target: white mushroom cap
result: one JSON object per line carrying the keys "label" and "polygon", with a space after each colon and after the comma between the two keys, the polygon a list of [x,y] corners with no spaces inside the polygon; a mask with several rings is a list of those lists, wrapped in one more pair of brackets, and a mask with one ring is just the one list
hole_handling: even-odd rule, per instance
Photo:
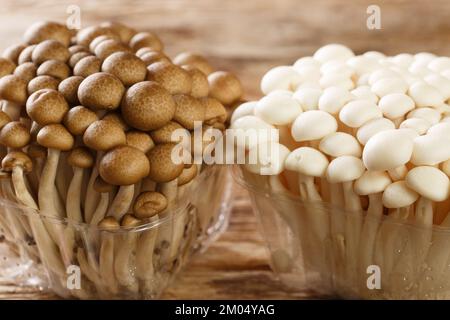
{"label": "white mushroom cap", "polygon": [[354,56],[354,54],[352,50],[345,46],[340,44],[329,44],[320,48],[314,53],[313,58],[321,62],[322,63],[324,63],[331,60],[340,60],[344,61]]}
{"label": "white mushroom cap", "polygon": [[370,138],[376,134],[382,131],[390,130],[395,129],[395,124],[390,120],[386,118],[376,118],[378,119],[373,119],[369,121],[359,128],[357,132],[357,138],[359,142],[363,145],[365,145]]}
{"label": "white mushroom cap", "polygon": [[385,96],[381,98],[378,105],[381,109],[385,117],[394,120],[402,117],[409,112],[415,108],[414,102],[408,95],[400,93],[394,93]]}
{"label": "white mushroom cap", "polygon": [[295,141],[308,141],[321,139],[331,133],[336,132],[338,127],[336,119],[331,115],[326,112],[319,110],[311,110],[302,113],[296,118],[292,126],[291,130],[292,136]]}
{"label": "white mushroom cap", "polygon": [[415,165],[435,165],[450,159],[450,136],[446,136],[435,134],[436,135],[428,134],[426,135],[420,136],[414,139],[414,147],[412,155],[411,162]]}
{"label": "white mushroom cap", "polygon": [[376,104],[371,101],[367,100],[355,100],[346,104],[341,110],[339,114],[339,119],[345,124],[350,127],[354,128],[358,128],[366,123],[371,120],[382,117],[382,112],[380,108]]}
{"label": "white mushroom cap", "polygon": [[356,180],[362,176],[365,170],[363,162],[358,158],[351,156],[341,156],[331,161],[328,167],[327,172],[327,180],[331,183],[336,183],[347,182],[351,181]]}
{"label": "white mushroom cap", "polygon": [[414,56],[411,54],[405,53],[401,53],[389,58],[390,61],[399,66],[404,68],[408,68],[410,64],[414,61]]}
{"label": "white mushroom cap", "polygon": [[399,77],[399,74],[391,69],[387,68],[381,68],[371,73],[369,77],[368,82],[369,85],[373,85],[375,83],[379,80],[385,78],[394,78]]}
{"label": "white mushroom cap", "polygon": [[276,142],[264,142],[257,145],[250,149],[247,158],[245,166],[247,170],[253,173],[263,175],[277,175],[281,173],[284,169],[284,163],[290,152],[288,148]]}
{"label": "white mushroom cap", "polygon": [[382,192],[392,183],[390,176],[386,172],[382,171],[365,171],[363,175],[355,181],[354,188],[355,193],[359,195],[368,195]]}
{"label": "white mushroom cap", "polygon": [[434,87],[441,93],[442,97],[446,100],[450,98],[450,79],[447,78],[441,75],[435,74],[431,74],[427,76],[424,79],[428,84]]}
{"label": "white mushroom cap", "polygon": [[391,184],[387,187],[383,193],[382,199],[383,205],[387,208],[400,208],[407,207],[413,204],[419,198],[419,194],[407,186],[406,182],[402,180],[403,181],[397,181]]}
{"label": "white mushroom cap", "polygon": [[440,72],[450,68],[450,58],[446,57],[436,57],[436,58],[430,61],[428,65],[428,68],[433,71],[438,72]]}
{"label": "white mushroom cap", "polygon": [[436,107],[444,103],[444,99],[443,95],[439,91],[439,90],[432,86],[426,83],[422,82],[417,82],[410,87],[408,92],[411,98],[414,100],[417,107]]}
{"label": "white mushroom cap", "polygon": [[259,117],[266,122],[272,124],[279,125],[283,125],[291,123],[302,111],[302,110],[298,101],[287,95],[282,93],[274,94],[268,95],[259,100],[254,110],[255,115]]}
{"label": "white mushroom cap", "polygon": [[239,118],[244,117],[242,116],[252,115],[254,114],[254,110],[257,104],[257,101],[250,101],[241,104],[234,110],[230,120],[230,123],[232,123]]}
{"label": "white mushroom cap", "polygon": [[380,68],[380,59],[376,57],[371,57],[362,55],[359,56],[355,56],[351,58],[346,61],[347,65],[348,65],[354,69],[358,76],[359,75],[360,75],[372,72],[375,70]]}
{"label": "white mushroom cap", "polygon": [[421,108],[415,109],[408,113],[407,117],[408,119],[413,118],[419,118],[427,120],[429,123],[433,125],[438,123],[439,122],[441,118],[441,114],[436,109],[432,108],[423,107]]}
{"label": "white mushroom cap", "polygon": [[354,76],[355,75],[355,71],[349,66],[342,61],[336,60],[331,60],[322,65],[320,69],[321,73],[325,75],[326,74],[339,74],[345,76],[346,78],[350,78]]}
{"label": "white mushroom cap", "polygon": [[445,137],[450,138],[450,123],[448,122],[442,122],[431,126],[428,130],[428,134],[444,136]]}
{"label": "white mushroom cap", "polygon": [[312,66],[317,68],[319,69],[321,64],[319,61],[310,56],[306,56],[301,58],[300,58],[294,63],[293,67],[297,70],[304,67],[308,67]]}
{"label": "white mushroom cap", "polygon": [[357,100],[369,100],[375,103],[378,103],[379,99],[379,98],[376,94],[372,92],[370,87],[366,85],[361,85],[354,89],[350,92],[356,101]]}
{"label": "white mushroom cap", "polygon": [[421,62],[427,65],[433,60],[436,58],[436,55],[428,52],[419,52],[421,53],[416,53],[414,56],[414,61],[417,62]]}
{"label": "white mushroom cap", "polygon": [[304,87],[299,89],[293,94],[293,98],[298,101],[303,111],[318,109],[318,105],[319,99],[320,98],[322,94],[322,89]]}
{"label": "white mushroom cap", "polygon": [[449,195],[450,189],[450,182],[449,178],[445,173],[434,167],[426,166],[419,166],[421,167],[416,167],[409,171],[407,175],[405,180],[409,188],[411,188],[422,196],[433,201],[439,202],[447,199]]}
{"label": "white mushroom cap", "polygon": [[[271,133],[275,131],[275,127],[265,122],[261,119],[255,116],[249,115],[237,119],[231,124],[230,128],[234,130],[233,133],[237,135],[236,143],[238,147],[249,149],[255,147],[259,143],[269,140],[274,140],[278,137],[273,137]],[[268,134],[260,134],[264,132]]]}
{"label": "white mushroom cap", "polygon": [[404,80],[399,77],[395,78],[383,78],[377,81],[371,86],[371,90],[378,96],[381,98],[382,97],[389,94],[394,93],[406,93],[408,89],[408,85]]}
{"label": "white mushroom cap", "polygon": [[355,86],[353,82],[350,77],[349,77],[344,74],[338,74],[332,73],[334,74],[325,74],[320,78],[319,83],[321,87],[325,89],[326,88],[334,86],[340,87],[344,89],[350,90],[354,88]]}
{"label": "white mushroom cap", "polygon": [[319,99],[318,104],[318,108],[323,111],[325,111],[331,114],[337,114],[341,110],[343,106],[353,98],[352,94],[347,90],[341,87],[327,87],[323,92]]}
{"label": "white mushroom cap", "polygon": [[364,57],[373,58],[378,60],[386,58],[385,54],[382,53],[377,51],[368,51],[363,54]]}
{"label": "white mushroom cap", "polygon": [[280,66],[272,69],[267,72],[263,77],[261,81],[261,91],[266,95],[272,91],[279,89],[289,90],[291,91],[295,90],[297,86],[301,81],[301,77],[293,67],[289,66]]}
{"label": "white mushroom cap", "polygon": [[412,129],[416,131],[419,135],[423,135],[427,132],[431,125],[427,120],[419,118],[412,118],[404,120],[400,125],[399,128],[404,129]]}
{"label": "white mushroom cap", "polygon": [[326,173],[329,162],[326,156],[319,151],[313,148],[307,147],[302,147],[292,151],[288,156],[285,161],[285,168],[289,170],[295,171],[308,176],[319,177],[323,177]]}
{"label": "white mushroom cap", "polygon": [[357,157],[361,157],[362,152],[361,147],[355,137],[349,134],[341,132],[336,132],[328,135],[322,139],[319,145],[319,149],[326,154],[333,157],[341,157],[339,156],[349,155]]}
{"label": "white mushroom cap", "polygon": [[321,74],[320,72],[320,68],[317,66],[311,64],[309,65],[304,65],[300,67],[299,66],[295,67],[296,66],[293,67],[297,72],[301,80],[300,80],[299,84],[301,84],[308,81],[311,82],[318,82],[320,78]]}
{"label": "white mushroom cap", "polygon": [[403,165],[410,161],[413,150],[413,140],[410,134],[405,132],[406,128],[401,130],[388,130],[377,133],[368,140],[363,151],[363,158],[364,164],[368,170],[379,171],[383,171],[393,169]]}

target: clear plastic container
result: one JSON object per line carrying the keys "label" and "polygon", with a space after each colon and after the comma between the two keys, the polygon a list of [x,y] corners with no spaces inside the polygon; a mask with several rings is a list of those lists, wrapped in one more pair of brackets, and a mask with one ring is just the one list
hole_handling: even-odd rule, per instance
{"label": "clear plastic container", "polygon": [[350,212],[323,202],[305,202],[294,196],[270,190],[269,176],[254,175],[241,167],[236,166],[233,170],[234,179],[248,190],[253,207],[258,217],[271,257],[271,266],[285,285],[293,289],[309,289],[323,295],[345,298],[384,299],[450,299],[450,230],[435,226],[426,228],[395,214],[376,218],[363,212]]}
{"label": "clear plastic container", "polygon": [[[43,288],[49,288],[57,294],[65,298],[96,299],[150,299],[157,298],[194,253],[205,249],[227,226],[231,201],[231,187],[226,168],[221,166],[211,166],[204,169],[182,193],[174,204],[157,217],[153,217],[144,224],[131,228],[122,227],[116,230],[107,230],[83,223],[77,224],[65,219],[46,218],[45,213],[32,210],[7,199],[4,192],[1,206],[0,219],[4,251],[3,264],[0,263],[0,277],[3,281],[26,285],[37,285]],[[44,247],[34,235],[37,229],[43,227],[59,236],[58,240],[50,243],[59,245],[53,247],[47,243]],[[25,233],[12,232],[10,225],[24,226]],[[13,225],[8,219],[16,219]],[[9,183],[4,179],[2,183]]]}

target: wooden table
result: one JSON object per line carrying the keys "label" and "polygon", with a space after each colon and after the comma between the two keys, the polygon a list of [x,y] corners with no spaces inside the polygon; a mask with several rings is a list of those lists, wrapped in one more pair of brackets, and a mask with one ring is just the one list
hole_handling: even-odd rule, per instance
{"label": "wooden table", "polygon": [[[119,20],[141,30],[152,30],[158,33],[165,43],[169,54],[187,50],[202,53],[219,69],[234,71],[241,79],[248,98],[257,98],[259,94],[259,79],[272,66],[292,63],[301,56],[310,55],[321,45],[332,42],[344,43],[358,53],[370,50],[378,50],[390,54],[409,52],[431,51],[438,54],[450,55],[450,2],[443,0],[428,1],[414,0],[377,1],[369,0],[314,0],[309,1],[289,0],[227,0],[214,0],[94,1],[69,1],[81,8],[82,26],[107,20]],[[177,284],[167,291],[163,298],[172,299],[201,299],[205,298],[230,299],[299,299],[315,297],[308,292],[287,292],[270,272],[266,252],[253,215],[246,192],[236,186],[235,191],[236,196],[229,229],[205,254],[194,258],[187,268],[179,277]],[[65,21],[68,16],[66,12],[68,4],[48,0],[32,1],[2,0],[0,7],[0,49],[19,41],[23,32],[32,22],[43,19]],[[21,288],[0,286],[0,298],[9,299],[19,298],[34,299],[54,298],[54,296]],[[381,10],[381,30],[370,30],[366,27],[367,7],[372,4],[378,4]]]}

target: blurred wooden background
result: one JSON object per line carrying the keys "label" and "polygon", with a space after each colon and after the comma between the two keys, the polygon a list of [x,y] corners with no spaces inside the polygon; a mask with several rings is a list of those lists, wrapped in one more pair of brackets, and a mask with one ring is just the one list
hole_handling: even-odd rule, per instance
{"label": "blurred wooden background", "polygon": [[[117,20],[141,30],[156,31],[165,43],[168,53],[172,55],[187,50],[202,53],[218,68],[235,72],[242,80],[248,98],[257,98],[259,94],[259,79],[270,68],[277,65],[294,63],[300,56],[311,55],[319,46],[332,42],[347,44],[357,53],[369,50],[378,50],[389,54],[428,51],[443,55],[450,55],[450,0],[383,0],[312,0],[308,1],[292,0],[159,0],[150,1],[114,0],[108,1],[0,0],[0,49],[20,41],[25,28],[35,21],[44,19],[64,22],[68,18],[67,9],[69,5],[78,5],[81,10],[82,26],[109,20]],[[307,292],[289,292],[283,289],[270,272],[261,236],[256,232],[256,222],[251,212],[248,197],[242,189],[236,187],[236,200],[229,230],[203,255],[195,258],[174,287],[169,290],[163,298],[182,299],[220,298],[225,299],[304,298],[313,296]],[[52,298],[52,296],[10,286],[0,287],[0,298]],[[367,30],[367,6],[377,4],[381,10],[381,30]]]}

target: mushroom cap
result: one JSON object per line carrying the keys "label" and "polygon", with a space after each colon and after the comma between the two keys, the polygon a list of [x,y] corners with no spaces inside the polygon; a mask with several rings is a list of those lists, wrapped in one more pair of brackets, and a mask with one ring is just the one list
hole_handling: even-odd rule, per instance
{"label": "mushroom cap", "polygon": [[166,197],[162,194],[158,192],[152,191],[147,191],[149,192],[144,192],[139,195],[136,199],[133,208],[134,215],[138,218],[141,219],[149,218],[161,212],[167,208],[168,202]]}
{"label": "mushroom cap", "polygon": [[402,117],[410,111],[415,108],[414,100],[406,94],[400,93],[393,93],[385,96],[380,99],[378,106],[382,111],[384,116],[389,119],[394,120]]}
{"label": "mushroom cap", "polygon": [[359,195],[368,195],[380,193],[384,191],[392,182],[390,176],[386,172],[382,171],[365,171],[363,175],[355,181],[354,188],[355,193]]}
{"label": "mushroom cap", "polygon": [[342,156],[338,157],[331,161],[327,169],[327,180],[331,183],[339,183],[352,181],[356,180],[362,176],[365,171],[364,165],[360,158],[352,156]]}
{"label": "mushroom cap", "polygon": [[33,44],[37,44],[47,40],[53,39],[58,41],[67,47],[70,44],[72,35],[69,29],[64,25],[59,23],[47,21],[40,21],[31,25],[26,31],[24,35],[24,39],[26,43]]}
{"label": "mushroom cap", "polygon": [[48,60],[55,60],[63,62],[67,62],[70,56],[70,54],[66,46],[57,40],[49,39],[44,41],[37,44],[32,53],[32,61],[38,65]]}
{"label": "mushroom cap", "polygon": [[54,149],[62,151],[67,151],[73,148],[74,142],[74,138],[70,133],[63,125],[59,124],[49,124],[40,129],[37,136],[37,142],[41,145],[45,147],[50,149]]}
{"label": "mushroom cap", "polygon": [[79,61],[86,57],[93,56],[90,52],[82,51],[81,52],[77,52],[73,54],[70,58],[68,63],[71,68],[74,68]]}
{"label": "mushroom cap", "polygon": [[159,51],[155,51],[149,48],[145,47],[140,49],[139,49],[137,53],[136,54],[144,63],[147,66],[157,62],[164,62],[171,63],[171,61],[169,57],[164,54],[164,53]]}
{"label": "mushroom cap", "polygon": [[377,118],[369,121],[359,128],[356,135],[359,142],[363,145],[365,145],[370,138],[376,134],[382,131],[395,129],[395,124],[390,120],[386,118]]}
{"label": "mushroom cap", "polygon": [[[255,116],[251,115],[247,115],[237,119],[231,124],[230,128],[233,129],[233,139],[235,135],[237,137],[236,144],[239,147],[245,147],[246,149],[250,149],[254,147],[258,144],[263,142],[267,140],[277,140],[279,136],[277,129],[273,126],[265,122],[261,119]],[[277,135],[273,136],[273,133],[277,133]],[[265,132],[268,134],[261,134]],[[256,135],[256,139],[254,138]]]}
{"label": "mushroom cap", "polygon": [[173,119],[179,123],[187,129],[195,129],[197,121],[197,126],[204,120],[205,116],[205,105],[199,100],[189,95],[183,94],[178,94],[173,96],[174,101],[176,106],[176,110]]}
{"label": "mushroom cap", "polygon": [[178,66],[168,62],[159,62],[151,64],[147,68],[148,70],[147,79],[158,83],[168,91],[172,94],[190,94],[192,86],[192,81],[190,76],[188,72],[182,68]]}
{"label": "mushroom cap", "polygon": [[96,46],[95,50],[95,54],[99,59],[104,60],[110,55],[116,52],[123,51],[130,51],[130,49],[119,41],[111,39],[112,40],[105,40],[101,42]]}
{"label": "mushroom cap", "polygon": [[21,151],[9,151],[3,159],[1,165],[2,163],[2,170],[8,171],[12,171],[14,168],[19,166],[22,167],[25,173],[28,173],[32,171],[33,165],[32,161],[29,156],[25,153]]}
{"label": "mushroom cap", "polygon": [[73,69],[73,71],[74,75],[79,76],[85,78],[100,71],[102,62],[98,57],[89,55],[88,56],[82,57],[75,65]]}
{"label": "mushroom cap", "polygon": [[168,182],[178,177],[182,172],[184,167],[184,163],[175,163],[172,159],[172,155],[174,148],[175,150],[176,145],[171,143],[161,144],[157,145],[150,150],[147,154],[147,156],[150,162],[150,169],[149,178],[157,182]]}
{"label": "mushroom cap", "polygon": [[227,105],[232,103],[237,100],[241,98],[243,94],[243,90],[242,85],[239,80],[236,76],[229,72],[221,71],[217,71],[208,75],[208,80],[210,88],[210,96],[219,100],[222,104]]}
{"label": "mushroom cap", "polygon": [[29,96],[36,92],[43,89],[48,89],[57,90],[59,84],[59,80],[51,76],[46,75],[42,75],[36,77],[29,82],[27,88]]}
{"label": "mushroom cap", "polygon": [[[182,138],[177,137],[173,137],[172,135],[175,131],[179,132],[183,129],[186,134],[184,137],[189,138],[190,134],[188,130],[187,130],[182,126],[178,123],[173,121],[169,121],[167,124],[160,128],[156,130],[150,132],[150,135],[154,142],[154,143],[158,144],[171,143],[178,143],[180,142]],[[177,139],[172,139],[175,138]]]}
{"label": "mushroom cap", "polygon": [[321,139],[326,136],[337,131],[338,125],[336,120],[333,116],[326,112],[319,110],[310,110],[299,114],[292,125],[291,132],[292,136],[294,140],[299,142],[304,141],[308,141]]}
{"label": "mushroom cap", "polygon": [[0,130],[7,124],[12,121],[8,114],[2,111],[0,111]]}
{"label": "mushroom cap", "polygon": [[101,160],[99,166],[99,175],[107,182],[114,185],[131,185],[136,183],[148,175],[150,170],[150,163],[146,156],[142,151],[130,146],[117,146],[105,154]]}
{"label": "mushroom cap", "polygon": [[90,42],[89,47],[90,52],[94,53],[95,52],[95,48],[102,42],[106,40],[115,40],[113,39],[119,40],[116,38],[112,37],[108,35],[100,35],[95,38]]}
{"label": "mushroom cap", "polygon": [[28,144],[31,140],[31,136],[29,131],[27,127],[22,123],[18,121],[12,121],[3,126],[3,127],[0,131],[0,143],[5,146],[14,149],[18,149],[22,148]]}
{"label": "mushroom cap", "polygon": [[110,121],[119,126],[122,130],[126,132],[126,131],[130,130],[130,127],[128,126],[120,113],[112,111],[111,111],[104,115],[102,119],[102,120],[109,121]]}
{"label": "mushroom cap", "polygon": [[134,29],[127,26],[121,23],[114,21],[106,21],[99,26],[104,27],[111,29],[115,34],[119,36],[120,40],[125,44],[129,43],[130,39],[137,33]]}
{"label": "mushroom cap", "polygon": [[121,81],[113,75],[107,73],[100,72],[91,75],[84,79],[79,86],[78,91],[78,97],[81,104],[87,107],[98,110],[105,109],[110,110],[118,108],[124,94],[125,89]]}
{"label": "mushroom cap", "polygon": [[206,97],[199,100],[204,104],[204,121],[209,124],[211,123],[218,122],[224,123],[227,119],[228,115],[226,108],[216,99],[214,98]]}
{"label": "mushroom cap", "polygon": [[288,156],[285,161],[285,168],[292,171],[298,172],[304,175],[308,176],[319,177],[323,177],[326,173],[329,162],[327,158],[324,154],[317,150],[313,148],[307,147],[301,147],[292,151]]}
{"label": "mushroom cap", "polygon": [[32,62],[32,53],[36,45],[31,45],[29,46],[28,46],[22,50],[18,58],[18,63],[19,65],[24,63],[27,62]]}
{"label": "mushroom cap", "polygon": [[178,186],[181,186],[186,184],[191,181],[196,177],[198,172],[198,168],[197,165],[193,164],[190,167],[186,168],[185,167],[177,180],[178,184]]}
{"label": "mushroom cap", "polygon": [[414,139],[414,147],[411,159],[411,163],[417,166],[424,165],[436,165],[449,159],[450,159],[450,137],[448,136],[428,134],[427,135],[419,136]]}
{"label": "mushroom cap", "polygon": [[16,64],[18,64],[18,58],[22,50],[26,48],[26,45],[19,43],[21,44],[14,44],[6,48],[3,52],[2,57],[3,57],[10,60]]}
{"label": "mushroom cap", "polygon": [[348,103],[343,107],[339,113],[339,119],[346,125],[352,128],[358,128],[362,126],[369,121],[375,119],[383,117],[382,110],[378,108],[376,104],[371,101],[367,100],[353,100]]}
{"label": "mushroom cap", "polygon": [[406,93],[408,89],[408,85],[405,80],[399,77],[391,77],[387,78],[382,78],[375,82],[371,87],[371,91],[376,94],[380,98],[386,95],[393,93]]}
{"label": "mushroom cap", "polygon": [[23,79],[27,82],[31,81],[36,75],[37,68],[34,63],[30,62],[26,62],[16,67],[14,71],[14,75],[18,76]]}
{"label": "mushroom cap", "polygon": [[89,53],[89,48],[85,46],[77,44],[73,45],[68,48],[70,54],[73,55],[76,53],[81,52],[85,52]]}
{"label": "mushroom cap", "polygon": [[150,32],[139,32],[134,35],[129,41],[129,45],[133,51],[137,52],[140,48],[147,47],[151,48],[157,51],[162,51],[163,47],[163,45],[160,39],[154,34]]}
{"label": "mushroom cap", "polygon": [[387,130],[377,133],[368,140],[363,151],[363,160],[367,169],[373,171],[382,171],[394,169],[405,164],[410,161],[413,151],[413,140],[409,134],[402,129],[398,130]]}
{"label": "mushroom cap", "polygon": [[266,95],[276,90],[287,90],[292,91],[296,89],[299,83],[303,80],[300,74],[291,66],[278,66],[268,71],[263,77],[260,84],[261,90]]}
{"label": "mushroom cap", "polygon": [[352,50],[345,46],[340,44],[329,44],[320,48],[314,53],[313,58],[318,61],[324,63],[331,60],[339,60],[344,61],[355,56]]}
{"label": "mushroom cap", "polygon": [[408,119],[414,118],[418,118],[426,120],[432,125],[439,123],[441,116],[440,112],[434,108],[422,107],[423,108],[418,108],[411,111],[407,116]]}
{"label": "mushroom cap", "polygon": [[192,83],[191,90],[191,96],[195,97],[196,98],[207,97],[209,93],[209,86],[208,79],[204,73],[195,67],[187,65],[183,65],[182,68],[188,72],[191,78]]}
{"label": "mushroom cap", "polygon": [[417,82],[412,85],[409,89],[408,94],[414,101],[417,107],[436,107],[444,103],[444,98],[437,88],[424,82]]}
{"label": "mushroom cap", "polygon": [[60,82],[58,86],[58,90],[64,97],[67,102],[71,105],[75,105],[79,104],[78,96],[77,94],[79,86],[83,80],[83,77],[79,76],[72,76],[68,78],[67,78]]}
{"label": "mushroom cap", "polygon": [[162,127],[172,119],[175,113],[176,107],[174,100],[166,89],[154,82],[147,81],[136,84],[129,88],[125,94],[121,109],[123,117],[127,124],[135,128],[145,131],[154,130]]}
{"label": "mushroom cap", "polygon": [[183,52],[179,54],[173,59],[173,63],[180,66],[184,66],[184,65],[188,66],[193,67],[201,71],[203,74],[207,76],[213,72],[214,70],[213,68],[204,57],[198,54],[193,53],[189,52]]}
{"label": "mushroom cap", "polygon": [[28,99],[26,105],[26,110],[29,117],[34,121],[40,125],[43,126],[54,123],[60,123],[69,109],[68,105],[62,94],[55,90],[49,89],[43,89],[33,93]]}
{"label": "mushroom cap", "polygon": [[305,111],[310,110],[314,110],[318,109],[318,103],[319,99],[323,92],[322,89],[310,87],[299,87],[294,93],[292,97],[297,100],[300,104],[301,108]]}
{"label": "mushroom cap", "polygon": [[256,107],[255,105],[254,114],[266,122],[270,124],[279,125],[284,125],[289,124],[295,120],[302,112],[302,109],[298,101],[283,92],[272,92],[272,93],[264,97],[258,101]]}
{"label": "mushroom cap", "polygon": [[20,105],[24,105],[27,99],[27,82],[18,76],[14,75],[8,75],[0,78],[0,99],[8,100],[9,101],[20,104]]}
{"label": "mushroom cap", "polygon": [[90,26],[80,30],[77,34],[76,38],[76,42],[80,45],[82,45],[88,48],[92,40],[101,35],[106,35],[112,38],[117,38],[117,36],[112,29],[113,28],[108,27],[96,26]]}
{"label": "mushroom cap", "polygon": [[234,110],[232,114],[230,119],[230,123],[232,123],[236,120],[242,117],[255,114],[254,113],[255,108],[257,104],[257,102],[255,101],[244,101],[246,102],[241,102]]}
{"label": "mushroom cap", "polygon": [[92,154],[89,150],[88,148],[82,147],[77,147],[73,149],[72,149],[67,157],[67,161],[70,166],[76,167],[85,169],[90,168],[94,165],[94,158]]}
{"label": "mushroom cap", "polygon": [[319,146],[319,150],[332,157],[337,157],[347,155],[351,155],[357,157],[361,157],[362,152],[361,147],[355,137],[349,134],[342,132],[336,132],[328,135],[323,138],[320,142]]}
{"label": "mushroom cap", "polygon": [[149,134],[141,131],[134,130],[126,133],[126,144],[130,146],[134,147],[140,150],[145,153],[146,153],[151,149],[153,148],[155,144]]}
{"label": "mushroom cap", "polygon": [[133,54],[128,52],[117,52],[112,54],[104,60],[101,68],[103,72],[107,72],[116,76],[126,86],[130,86],[134,84],[145,80],[147,72],[146,66],[144,62]]}
{"label": "mushroom cap", "polygon": [[426,166],[420,166],[414,168],[408,172],[405,180],[408,187],[415,191],[422,196],[433,201],[439,202],[448,199],[450,191],[450,182],[449,178],[445,173],[438,169],[434,167]]}
{"label": "mushroom cap", "polygon": [[407,207],[411,205],[417,201],[419,194],[407,186],[406,182],[402,180],[403,181],[397,181],[391,184],[384,190],[382,198],[383,205],[387,208],[400,208]]}
{"label": "mushroom cap", "polygon": [[14,62],[6,58],[2,57],[0,59],[0,77],[2,77],[9,74],[12,74],[16,66]]}
{"label": "mushroom cap", "polygon": [[65,63],[61,61],[55,60],[47,60],[40,65],[37,70],[37,74],[38,76],[45,75],[51,76],[60,80],[64,80],[65,79],[71,75],[71,71],[68,65]]}
{"label": "mushroom cap", "polygon": [[404,129],[412,129],[416,131],[419,135],[422,135],[426,133],[431,126],[431,123],[424,119],[418,118],[411,118],[405,120],[400,124],[399,128]]}
{"label": "mushroom cap", "polygon": [[142,223],[141,222],[140,220],[131,214],[125,214],[122,218],[121,222],[121,226],[126,227],[135,227]]}
{"label": "mushroom cap", "polygon": [[352,94],[347,90],[341,87],[332,86],[325,89],[319,99],[318,104],[318,109],[327,112],[331,114],[338,114],[345,104],[349,102],[352,98]]}
{"label": "mushroom cap", "polygon": [[250,148],[246,161],[245,168],[249,171],[256,174],[265,175],[277,175],[282,172],[285,168],[285,163],[286,159],[290,153],[289,149],[283,145],[276,142],[270,141],[264,141],[257,144]]}
{"label": "mushroom cap", "polygon": [[98,120],[97,115],[91,110],[82,106],[77,106],[70,109],[66,114],[64,118],[64,124],[72,135],[82,135],[90,125],[94,122]]}
{"label": "mushroom cap", "polygon": [[115,186],[110,184],[106,182],[99,176],[98,175],[96,179],[95,179],[93,187],[95,191],[102,193],[107,193],[115,190]]}
{"label": "mushroom cap", "polygon": [[99,150],[104,151],[111,149],[117,146],[124,145],[126,144],[126,137],[125,133],[120,126],[110,121],[105,120],[101,119],[103,120],[98,120],[90,124],[83,134],[83,141],[85,145],[95,150]]}
{"label": "mushroom cap", "polygon": [[116,230],[120,228],[120,224],[119,223],[114,217],[110,216],[106,217],[99,222],[98,226],[100,229],[109,230]]}
{"label": "mushroom cap", "polygon": [[450,123],[448,122],[442,122],[432,126],[428,129],[428,134],[433,135],[438,135],[446,137],[450,137]]}

